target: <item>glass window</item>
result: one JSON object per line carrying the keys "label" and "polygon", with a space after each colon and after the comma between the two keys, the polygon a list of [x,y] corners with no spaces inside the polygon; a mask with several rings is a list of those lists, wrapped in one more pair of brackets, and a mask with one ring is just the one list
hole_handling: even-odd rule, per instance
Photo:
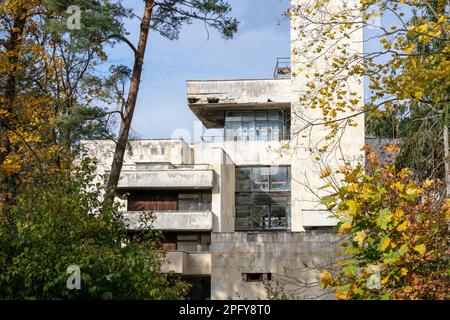
{"label": "glass window", "polygon": [[240,122],[242,119],[242,113],[237,111],[228,111],[226,114],[226,121],[236,121]]}
{"label": "glass window", "polygon": [[270,172],[269,167],[253,167],[252,172],[253,190],[260,190],[262,191],[269,190],[269,180]]}
{"label": "glass window", "polygon": [[211,248],[211,235],[202,235],[201,238],[201,251],[204,252],[210,252]]}
{"label": "glass window", "polygon": [[279,166],[277,167],[272,167],[271,170],[271,174],[270,189],[273,190],[278,190],[283,191],[288,190],[289,186],[289,181],[286,167]]}
{"label": "glass window", "polygon": [[288,213],[289,207],[286,205],[273,205],[271,206],[270,219],[270,227],[273,229],[283,229],[287,228],[288,224]]}
{"label": "glass window", "polygon": [[227,141],[240,141],[242,136],[242,131],[241,122],[227,122],[226,125],[225,129],[225,133],[226,137],[225,137]]}
{"label": "glass window", "polygon": [[199,194],[191,193],[187,193],[189,194],[179,194],[178,199],[178,210],[185,210],[189,211],[198,210],[199,204]]}
{"label": "glass window", "polygon": [[267,141],[285,139],[289,139],[288,135],[284,135],[290,131],[289,115],[289,111],[277,110],[272,110],[266,111],[227,111],[225,114],[225,139],[228,141]]}
{"label": "glass window", "polygon": [[271,192],[270,195],[270,203],[277,204],[289,204],[290,202],[290,192]]}
{"label": "glass window", "polygon": [[250,221],[251,213],[251,205],[247,205],[237,204],[236,207],[236,230],[250,230],[251,228],[251,219]]}
{"label": "glass window", "polygon": [[202,193],[201,194],[202,197],[200,206],[201,205],[200,209],[203,210],[211,210],[212,206],[212,194],[209,192],[204,192]]}
{"label": "glass window", "polygon": [[270,225],[268,224],[270,223],[269,218],[269,205],[253,205],[252,208],[252,225],[253,229],[269,229]]}
{"label": "glass window", "polygon": [[198,236],[196,235],[184,235],[180,236],[181,235],[177,236],[177,250],[189,252],[197,252],[198,250]]}
{"label": "glass window", "polygon": [[256,167],[240,167],[236,168],[236,191],[235,195],[236,205],[236,230],[254,230],[287,229],[289,226],[290,208],[290,167],[286,166],[273,167],[265,166],[258,166]]}
{"label": "glass window", "polygon": [[251,168],[245,167],[241,168],[237,168],[236,171],[236,191],[251,191],[252,187],[251,172]]}

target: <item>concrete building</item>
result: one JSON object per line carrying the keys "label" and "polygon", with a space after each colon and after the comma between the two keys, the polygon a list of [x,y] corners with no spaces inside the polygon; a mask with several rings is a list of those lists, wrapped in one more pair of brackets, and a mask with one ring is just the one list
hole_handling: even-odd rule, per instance
{"label": "concrete building", "polygon": [[[190,109],[206,128],[220,128],[224,133],[219,137],[205,137],[191,144],[181,140],[139,140],[130,142],[132,152],[126,156],[118,187],[129,194],[128,200],[124,201],[127,222],[131,230],[139,228],[138,218],[141,211],[152,211],[156,216],[154,228],[162,230],[164,235],[163,247],[168,251],[167,261],[162,271],[172,271],[196,283],[196,297],[216,299],[254,299],[267,297],[266,284],[278,285],[301,298],[331,297],[313,285],[318,279],[317,267],[327,265],[334,260],[337,236],[333,228],[336,222],[317,200],[316,192],[324,182],[319,179],[317,162],[310,146],[323,138],[327,131],[318,125],[309,135],[303,134],[304,118],[320,117],[320,111],[303,108],[298,102],[298,96],[305,91],[307,81],[303,73],[290,78],[291,69],[297,71],[305,60],[296,53],[298,29],[291,27],[292,58],[278,59],[273,79],[202,81],[187,81],[187,102]],[[344,159],[357,161],[363,159],[364,131],[363,115],[355,119],[360,126],[348,128],[341,136],[340,153],[331,153],[326,156],[328,166],[339,166]],[[83,143],[100,162],[99,171],[108,173],[115,145],[107,141],[87,141]],[[363,94],[364,89],[361,79],[355,79],[351,88]],[[362,32],[354,32],[352,41],[362,39]],[[327,67],[326,61],[316,61],[318,69]],[[362,42],[355,41],[354,50],[362,50]],[[297,290],[306,283],[306,290]]]}

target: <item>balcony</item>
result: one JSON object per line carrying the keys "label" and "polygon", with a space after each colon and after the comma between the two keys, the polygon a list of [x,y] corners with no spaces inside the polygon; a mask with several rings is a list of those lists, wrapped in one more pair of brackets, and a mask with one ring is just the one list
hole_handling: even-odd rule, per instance
{"label": "balcony", "polygon": [[337,220],[330,215],[332,214],[330,211],[317,209],[310,209],[308,210],[302,210],[303,214],[303,226],[306,227],[319,227],[334,226],[337,224]]}
{"label": "balcony", "polygon": [[277,58],[276,64],[274,72],[274,78],[277,79],[290,79],[291,77],[291,63],[290,58]]}
{"label": "balcony", "polygon": [[193,165],[179,166],[172,166],[168,168],[146,168],[134,165],[135,166],[124,166],[119,179],[118,188],[121,189],[202,189],[211,189],[213,186],[213,171],[207,166],[197,166]]}
{"label": "balcony", "polygon": [[166,257],[166,261],[161,267],[161,272],[165,273],[172,272],[177,274],[190,275],[211,275],[211,255],[209,252],[201,253],[192,253],[181,251],[169,251]]}
{"label": "balcony", "polygon": [[[212,212],[208,210],[209,211],[159,211],[153,212],[155,219],[151,227],[157,230],[172,231],[211,231],[213,226],[213,216]],[[123,214],[127,228],[134,230],[141,228],[140,221],[141,212],[135,211],[129,211]]]}
{"label": "balcony", "polygon": [[260,110],[289,109],[291,101],[290,79],[254,79],[252,80],[230,80],[208,81],[187,81],[188,104],[191,110],[208,129],[213,128],[224,128],[224,111],[229,110]]}

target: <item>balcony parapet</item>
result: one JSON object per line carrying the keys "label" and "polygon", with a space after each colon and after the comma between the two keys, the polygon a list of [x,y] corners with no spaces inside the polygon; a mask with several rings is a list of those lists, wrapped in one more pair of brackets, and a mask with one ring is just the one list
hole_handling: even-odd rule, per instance
{"label": "balcony parapet", "polygon": [[161,267],[161,272],[165,273],[172,272],[177,274],[190,275],[211,275],[211,254],[208,252],[202,252],[194,253],[196,252],[172,251],[167,251],[166,261]]}
{"label": "balcony parapet", "polygon": [[[213,215],[211,211],[207,210],[203,211],[154,211],[155,220],[152,225],[152,228],[157,230],[172,231],[211,231],[213,227]],[[140,217],[143,212],[137,211],[129,211],[124,214],[125,223],[129,229],[136,230],[143,226],[140,225]]]}

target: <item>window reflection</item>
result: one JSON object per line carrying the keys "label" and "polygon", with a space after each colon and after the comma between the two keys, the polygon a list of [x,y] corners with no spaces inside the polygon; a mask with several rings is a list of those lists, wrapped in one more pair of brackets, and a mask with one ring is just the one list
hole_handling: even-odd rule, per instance
{"label": "window reflection", "polygon": [[271,167],[267,166],[255,166],[253,167],[240,167],[236,168],[236,192],[235,196],[236,204],[236,230],[270,230],[287,229],[289,226],[290,208],[290,166]]}
{"label": "window reflection", "polygon": [[288,110],[266,110],[261,111],[227,111],[225,114],[225,141],[274,141],[287,140],[290,136],[290,115]]}

